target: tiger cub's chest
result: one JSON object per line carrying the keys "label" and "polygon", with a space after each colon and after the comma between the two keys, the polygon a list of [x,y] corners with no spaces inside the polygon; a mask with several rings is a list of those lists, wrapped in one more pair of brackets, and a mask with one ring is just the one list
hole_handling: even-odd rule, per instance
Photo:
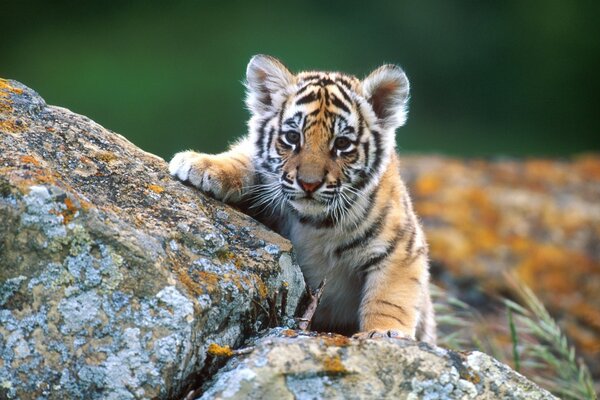
{"label": "tiger cub's chest", "polygon": [[288,236],[294,246],[299,264],[305,276],[308,285],[313,289],[319,286],[325,277],[329,281],[336,280],[336,281],[348,279],[352,273],[351,267],[343,257],[336,254],[336,250],[346,239],[344,234],[332,229],[317,229],[309,226],[303,225],[297,222],[291,228]]}

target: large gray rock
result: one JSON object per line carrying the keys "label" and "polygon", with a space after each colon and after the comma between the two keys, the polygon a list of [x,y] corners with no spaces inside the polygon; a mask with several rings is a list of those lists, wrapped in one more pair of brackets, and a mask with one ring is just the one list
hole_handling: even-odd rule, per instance
{"label": "large gray rock", "polygon": [[316,336],[278,329],[255,342],[249,353],[234,357],[217,375],[199,400],[220,399],[299,399],[445,399],[514,399],[531,400],[556,399],[550,394],[505,365],[480,352],[460,353],[416,342],[394,339],[351,340],[339,335],[326,335]]}
{"label": "large gray rock", "polygon": [[293,315],[305,285],[293,258],[290,244],[244,215],[202,196],[199,192],[170,179],[164,160],[140,150],[121,136],[107,130],[87,118],[58,107],[48,106],[34,91],[14,81],[0,81],[0,398],[96,399],[173,398],[187,392],[196,377],[212,373],[215,359],[206,352],[210,344],[236,346],[263,327],[285,324]]}

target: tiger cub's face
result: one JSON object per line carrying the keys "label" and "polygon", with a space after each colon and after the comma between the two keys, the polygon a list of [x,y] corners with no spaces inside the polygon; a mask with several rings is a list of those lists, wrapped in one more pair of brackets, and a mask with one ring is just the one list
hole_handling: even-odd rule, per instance
{"label": "tiger cub's face", "polygon": [[266,56],[255,56],[250,62],[247,73],[247,103],[252,113],[250,128],[257,150],[259,172],[267,183],[271,194],[292,206],[297,213],[304,217],[342,219],[350,215],[347,211],[357,199],[364,198],[376,185],[395,147],[395,129],[403,124],[406,118],[406,104],[408,96],[408,79],[399,67],[389,65],[379,68],[362,81],[354,77],[338,73],[306,72],[294,75],[276,59]]}

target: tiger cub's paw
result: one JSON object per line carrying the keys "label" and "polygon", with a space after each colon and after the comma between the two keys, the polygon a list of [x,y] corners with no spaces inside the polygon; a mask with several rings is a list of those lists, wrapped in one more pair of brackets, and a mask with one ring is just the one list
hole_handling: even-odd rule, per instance
{"label": "tiger cub's paw", "polygon": [[372,330],[370,331],[358,332],[351,337],[354,339],[366,339],[387,338],[391,338],[411,340],[415,340],[415,338],[411,336],[401,332],[397,330]]}
{"label": "tiger cub's paw", "polygon": [[228,162],[217,155],[213,155],[189,151],[185,151],[176,154],[169,163],[169,171],[171,175],[184,182],[188,182],[192,185],[215,198],[219,200],[226,200],[232,197],[237,197],[236,193],[241,192],[242,184],[239,174]]}

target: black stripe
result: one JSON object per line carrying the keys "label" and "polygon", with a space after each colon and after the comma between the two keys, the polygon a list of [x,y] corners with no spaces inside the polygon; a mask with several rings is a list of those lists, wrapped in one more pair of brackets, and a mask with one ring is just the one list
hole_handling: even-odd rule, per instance
{"label": "black stripe", "polygon": [[375,143],[376,148],[375,151],[375,158],[373,161],[373,165],[371,169],[375,172],[379,170],[379,166],[381,163],[382,155],[383,151],[382,144],[381,133],[378,131],[372,130],[371,133],[373,135]]}
{"label": "black stripe", "polygon": [[406,310],[401,306],[384,300],[376,300],[376,303],[384,304],[390,306],[394,307],[398,309],[404,314],[406,314]]}
{"label": "black stripe", "polygon": [[392,316],[393,315],[382,313],[376,312],[374,313],[369,313],[366,315],[371,315],[384,317],[392,319],[398,322],[403,326],[405,326],[404,322],[400,319],[398,317]]}
{"label": "black stripe", "polygon": [[347,102],[351,104],[354,104],[351,97],[350,96],[346,91],[346,89],[342,86],[337,85],[338,89]]}
{"label": "black stripe", "polygon": [[259,150],[259,158],[263,158],[264,154],[263,141],[264,141],[265,131],[266,126],[270,120],[272,118],[268,117],[270,118],[265,118],[261,123],[258,129],[258,136],[256,140],[255,145]]}
{"label": "black stripe", "polygon": [[369,173],[363,174],[363,179],[361,182],[357,183],[356,188],[360,190],[368,184],[369,180],[368,178],[372,176],[378,172],[380,165],[382,161],[382,155],[383,151],[382,147],[381,136],[378,131],[373,130],[371,133],[373,138],[375,142],[375,156],[372,162],[372,166],[367,165],[368,170],[369,168]]}
{"label": "black stripe", "polygon": [[299,213],[294,207],[290,207],[291,213],[295,215],[298,218],[300,223],[304,225],[309,225],[315,228],[319,229],[330,228],[335,225],[335,221],[331,217],[327,217],[324,219],[317,220],[311,217],[304,216]]}
{"label": "black stripe", "polygon": [[411,219],[410,232],[410,237],[405,248],[405,254],[408,254],[412,252],[412,247],[413,247],[416,236],[416,232],[415,221]]}
{"label": "black stripe", "polygon": [[331,94],[330,99],[331,97],[332,102],[335,106],[349,114],[350,114],[350,110],[346,104],[342,103],[344,102],[335,96],[336,95]]}
{"label": "black stripe", "polygon": [[309,225],[315,228],[320,229],[332,228],[335,224],[334,220],[330,217],[328,217],[322,220],[315,220],[309,217],[300,217],[300,223],[305,225]]}
{"label": "black stripe", "polygon": [[322,79],[324,75],[322,74],[316,73],[310,74],[309,72],[309,74],[302,76],[303,81],[313,80],[317,79],[318,80]]}
{"label": "black stripe", "polygon": [[319,79],[319,85],[324,86],[331,85],[335,85],[336,83],[335,81],[327,77],[323,77]]}
{"label": "black stripe", "polygon": [[407,255],[403,261],[404,266],[409,266],[419,257],[425,254],[426,254],[427,250],[426,247],[420,247],[414,252],[413,252],[412,256],[409,260],[408,257],[411,255]]}
{"label": "black stripe", "polygon": [[232,157],[231,160],[239,164],[243,167],[247,167],[246,160],[242,160],[238,158],[234,157]]}
{"label": "black stripe", "polygon": [[300,96],[302,94],[307,90],[311,88],[311,86],[314,86],[310,83],[307,83],[306,85],[301,88],[296,92],[296,96]]}
{"label": "black stripe", "polygon": [[357,154],[356,150],[351,150],[349,151],[342,151],[340,152],[340,156],[345,157],[346,162],[351,163],[352,163],[356,162],[358,158],[358,152]]}
{"label": "black stripe", "polygon": [[363,215],[361,219],[363,221],[367,221],[370,219],[372,211],[374,210],[377,203],[377,200],[380,189],[380,185],[374,188],[374,189],[369,195],[369,200],[368,198],[367,206],[363,212]]}
{"label": "black stripe", "polygon": [[268,150],[270,149],[274,134],[275,134],[275,128],[273,127],[270,128],[272,129],[269,129],[267,141],[265,144],[265,150],[269,155],[269,151]]}
{"label": "black stripe", "polygon": [[399,242],[402,238],[406,232],[406,227],[403,227],[397,230],[399,231],[388,245],[384,252],[376,256],[371,258],[360,266],[356,268],[359,273],[365,274],[373,271],[375,266],[376,266],[389,257],[395,250]]}
{"label": "black stripe", "polygon": [[304,104],[316,101],[319,99],[317,92],[311,92],[296,100],[295,104],[298,105]]}
{"label": "black stripe", "polygon": [[372,238],[378,236],[383,228],[383,223],[389,212],[390,206],[388,205],[382,212],[379,216],[376,221],[374,221],[370,228],[365,231],[362,235],[347,243],[335,249],[335,253],[337,257],[340,257],[343,252],[350,250],[362,244],[366,245],[370,242]]}
{"label": "black stripe", "polygon": [[[320,108],[316,108],[316,109],[309,113],[308,112],[308,116],[313,116],[318,114],[322,111],[321,110]],[[316,123],[320,121],[315,121],[315,123]]]}
{"label": "black stripe", "polygon": [[337,83],[341,84],[346,88],[349,90],[352,90],[351,83],[342,77],[338,77],[336,81]]}
{"label": "black stripe", "polygon": [[367,166],[368,166],[370,156],[369,152],[370,146],[370,141],[367,141],[363,143],[364,157],[364,165]]}

